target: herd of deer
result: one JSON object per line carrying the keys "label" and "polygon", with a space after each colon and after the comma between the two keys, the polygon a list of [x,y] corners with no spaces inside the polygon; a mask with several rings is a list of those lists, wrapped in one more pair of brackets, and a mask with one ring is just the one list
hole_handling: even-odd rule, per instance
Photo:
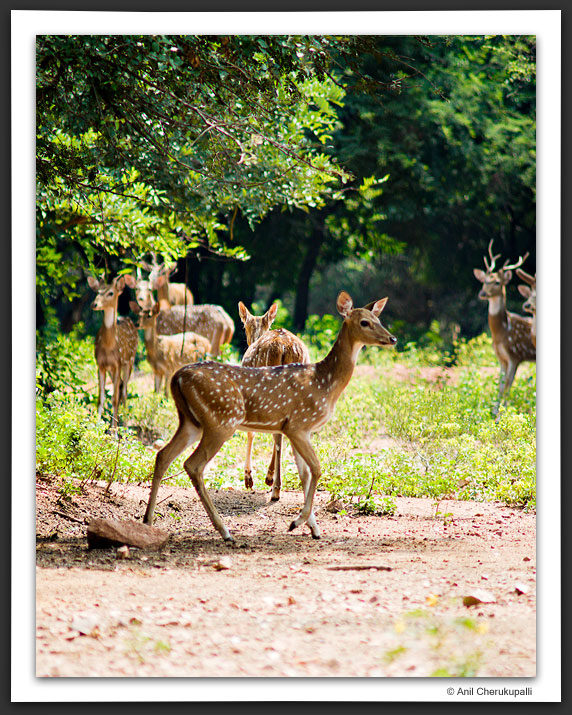
{"label": "herd of deer", "polygon": [[[113,383],[113,424],[117,424],[120,401],[127,403],[127,385],[134,365],[138,341],[137,329],[129,317],[118,317],[118,299],[126,285],[135,291],[136,301],[130,301],[131,310],[138,315],[138,328],[143,329],[147,358],[154,372],[155,390],[159,392],[162,380],[167,395],[169,384],[179,418],[179,425],[172,439],[158,452],[144,522],[152,524],[159,485],[172,462],[195,441],[200,443],[183,464],[212,523],[226,542],[234,541],[204,486],[203,470],[237,429],[248,432],[244,479],[246,488],[253,487],[251,457],[253,432],[273,433],[273,454],[266,479],[273,501],[280,498],[282,437],[286,435],[291,445],[304,493],[304,507],[290,526],[290,531],[306,522],[314,539],[321,536],[313,511],[313,500],[321,469],[309,438],[329,420],[336,402],[351,378],[361,348],[366,345],[393,346],[398,342],[379,322],[387,297],[356,309],[346,291],[339,292],[336,308],[344,320],[335,342],[325,359],[311,364],[307,348],[297,336],[284,329],[270,330],[277,313],[276,303],[262,316],[253,316],[242,302],[237,305],[249,345],[240,366],[204,358],[219,356],[221,345],[231,342],[235,324],[220,305],[195,305],[187,286],[168,282],[174,268],[157,263],[154,257],[153,264],[142,264],[149,277],[122,275],[107,284],[89,276],[88,283],[97,294],[91,308],[104,311],[103,323],[96,336],[95,353],[99,375],[98,415],[103,413],[107,372]],[[489,245],[490,265],[485,257],[486,271],[474,268],[474,276],[484,284],[478,296],[489,301],[489,321],[494,349],[502,368],[496,410],[510,389],[518,365],[525,360],[535,360],[536,338],[536,278],[519,269],[527,255],[496,270],[491,241]],[[518,287],[525,300],[524,309],[532,313],[532,319],[506,311],[506,286],[512,278],[512,268],[528,285]]]}

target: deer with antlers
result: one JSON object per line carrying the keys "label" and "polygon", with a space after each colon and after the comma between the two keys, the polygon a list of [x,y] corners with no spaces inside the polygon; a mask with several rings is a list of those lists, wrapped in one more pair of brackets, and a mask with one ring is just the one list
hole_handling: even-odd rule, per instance
{"label": "deer with antlers", "polygon": [[[241,366],[250,367],[271,366],[298,363],[306,364],[311,362],[307,348],[301,339],[286,329],[270,330],[277,313],[278,306],[275,302],[263,316],[253,316],[241,300],[238,304],[239,315],[244,326],[248,347],[242,359]],[[266,484],[272,486],[271,501],[276,501],[280,498],[281,480],[281,463],[282,433],[275,433],[272,457],[265,480]],[[247,440],[245,464],[245,487],[250,490],[253,486],[251,456],[254,432],[247,432]]]}
{"label": "deer with antlers", "polygon": [[536,350],[531,338],[531,319],[508,311],[506,307],[506,286],[512,278],[512,270],[520,267],[529,254],[527,253],[511,266],[506,260],[502,268],[495,269],[496,260],[501,254],[492,255],[492,238],[488,248],[490,259],[490,265],[485,255],[484,260],[486,271],[474,268],[473,272],[475,276],[483,285],[479,293],[479,298],[489,302],[488,319],[495,353],[500,363],[501,369],[497,402],[493,408],[493,413],[497,416],[502,400],[507,397],[514,379],[519,364],[524,361],[536,361]]}
{"label": "deer with antlers", "polygon": [[516,268],[517,275],[529,285],[518,284],[518,289],[522,296],[526,299],[522,309],[532,314],[531,333],[531,341],[536,349],[536,274],[532,276],[524,271],[520,268]]}
{"label": "deer with antlers", "polygon": [[96,336],[95,345],[95,355],[98,368],[99,385],[98,406],[98,414],[102,416],[105,399],[105,386],[107,373],[109,373],[113,386],[113,425],[116,426],[118,421],[118,411],[120,400],[125,404],[127,400],[127,385],[133,369],[138,343],[138,333],[132,321],[127,317],[117,317],[118,299],[125,286],[124,276],[114,278],[109,284],[89,276],[87,280],[89,285],[97,294],[91,306],[93,310],[101,310],[104,314],[103,323]]}
{"label": "deer with antlers", "polygon": [[314,364],[293,364],[256,368],[209,362],[197,363],[183,367],[171,379],[171,390],[179,418],[179,425],[172,439],[157,454],[148,504],[144,517],[144,523],[152,524],[158,489],[166,471],[177,456],[198,439],[199,444],[185,462],[184,466],[213,525],[226,542],[232,542],[233,538],[218,513],[204,484],[203,473],[206,466],[236,430],[280,433],[288,438],[292,446],[304,493],[304,505],[298,517],[291,522],[289,531],[307,523],[314,538],[320,538],[320,533],[313,511],[313,499],[321,472],[319,461],[310,441],[311,435],[325,425],[331,416],[336,403],[351,378],[360,350],[364,345],[393,346],[397,340],[380,323],[379,318],[388,298],[376,301],[363,308],[354,308],[351,297],[343,290],[337,297],[337,308],[344,320],[333,347],[323,360]]}

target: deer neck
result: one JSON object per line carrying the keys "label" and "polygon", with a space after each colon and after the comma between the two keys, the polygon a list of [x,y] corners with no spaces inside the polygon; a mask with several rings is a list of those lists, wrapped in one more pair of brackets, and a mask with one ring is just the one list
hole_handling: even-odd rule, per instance
{"label": "deer neck", "polygon": [[327,356],[320,362],[316,366],[316,370],[318,379],[326,380],[330,385],[330,392],[334,402],[336,401],[351,379],[357,360],[360,351],[364,343],[357,343],[351,340],[346,323],[344,322],[335,342]]}
{"label": "deer neck", "polygon": [[157,287],[157,297],[161,311],[166,310],[170,310],[171,306],[168,295],[168,282],[164,280],[163,284]]}
{"label": "deer neck", "polygon": [[152,363],[155,359],[157,351],[156,340],[157,333],[156,332],[156,322],[154,322],[152,326],[144,328],[144,339],[147,355]]}
{"label": "deer neck", "polygon": [[493,297],[488,300],[489,304],[488,319],[489,325],[493,338],[498,335],[500,337],[506,331],[508,323],[506,307],[506,295],[504,286],[501,295]]}
{"label": "deer neck", "polygon": [[102,346],[111,346],[115,343],[116,335],[117,305],[104,308],[103,313],[103,323],[99,333],[99,341]]}

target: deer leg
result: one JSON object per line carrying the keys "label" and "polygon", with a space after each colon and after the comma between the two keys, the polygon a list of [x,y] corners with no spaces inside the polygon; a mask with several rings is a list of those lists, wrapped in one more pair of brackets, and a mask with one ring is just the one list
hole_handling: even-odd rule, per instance
{"label": "deer leg", "polygon": [[271,497],[271,501],[276,501],[280,499],[281,479],[281,462],[282,440],[282,433],[273,434],[274,441],[272,458],[266,479],[266,483],[272,485]]}
{"label": "deer leg", "polygon": [[[293,452],[303,489],[305,496],[310,483],[310,471],[308,466],[297,451],[293,447]],[[312,537],[317,539],[321,536],[319,528],[316,521],[313,509],[307,522],[310,529]]]}
{"label": "deer leg", "polygon": [[309,440],[309,435],[293,434],[289,434],[288,436],[294,449],[306,464],[310,471],[310,478],[303,477],[304,470],[299,474],[304,487],[305,497],[304,505],[298,517],[290,524],[289,531],[293,530],[302,524],[308,522],[312,514],[313,499],[321,472],[320,464],[317,456]]}
{"label": "deer leg", "polygon": [[253,432],[247,432],[247,437],[246,452],[244,474],[245,489],[253,489],[252,468],[252,448],[254,436]]}
{"label": "deer leg", "polygon": [[112,424],[115,428],[118,424],[118,411],[121,393],[121,368],[117,368],[112,372],[113,388],[112,404],[113,408],[113,417]]}
{"label": "deer leg", "polygon": [[160,373],[156,372],[155,371],[154,378],[154,390],[156,394],[160,391],[161,381],[162,377]]}
{"label": "deer leg", "polygon": [[98,383],[99,387],[98,398],[98,404],[97,411],[99,416],[101,416],[103,412],[105,401],[105,391],[106,373],[104,369],[100,368],[98,370]]}
{"label": "deer leg", "polygon": [[126,407],[127,403],[127,388],[133,366],[127,363],[122,370],[122,389],[121,398],[122,402]]}
{"label": "deer leg", "polygon": [[172,439],[157,454],[149,499],[143,521],[147,524],[152,524],[156,502],[157,493],[164,474],[172,463],[187,447],[198,439],[201,434],[201,430],[190,423],[182,421]]}
{"label": "deer leg", "polygon": [[184,466],[213,525],[225,541],[230,542],[234,541],[212,501],[204,484],[203,475],[204,470],[209,461],[215,456],[226,440],[232,436],[234,429],[223,429],[217,428],[216,432],[212,429],[208,432],[203,431],[201,441],[189,458],[185,461]]}
{"label": "deer leg", "polygon": [[501,369],[499,377],[498,394],[496,403],[493,406],[493,414],[495,417],[498,413],[504,392],[505,391],[506,377],[508,362],[500,361]]}
{"label": "deer leg", "polygon": [[513,382],[516,372],[518,365],[519,364],[510,360],[508,367],[505,380],[504,397],[507,398]]}

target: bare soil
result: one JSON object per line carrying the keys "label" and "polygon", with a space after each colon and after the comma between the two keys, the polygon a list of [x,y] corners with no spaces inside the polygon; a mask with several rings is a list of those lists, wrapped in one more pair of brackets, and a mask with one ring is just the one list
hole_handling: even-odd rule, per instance
{"label": "bare soil", "polygon": [[[440,669],[451,675],[522,677],[535,675],[535,516],[496,504],[448,501],[435,505],[431,499],[397,499],[398,513],[393,517],[341,515],[326,510],[327,494],[317,493],[316,514],[324,536],[314,541],[307,530],[287,533],[288,523],[301,507],[301,493],[284,491],[279,502],[270,502],[267,493],[226,490],[213,493],[215,503],[236,539],[236,545],[228,548],[214,531],[193,489],[163,485],[159,497],[163,500],[155,524],[172,533],[168,545],[160,553],[130,549],[126,559],[115,549],[87,549],[86,522],[97,516],[141,520],[145,508],[148,486],[114,484],[106,495],[105,483],[86,484],[83,495],[62,502],[55,483],[39,482],[37,496],[36,630],[37,634],[36,675],[42,677],[95,676],[427,676]],[[463,606],[463,598],[472,595],[491,602]]]}
{"label": "bare soil", "polygon": [[[229,548],[213,528],[193,489],[162,484],[154,525],[170,532],[168,545],[160,551],[87,549],[86,526],[95,517],[142,521],[150,485],[84,483],[82,493],[65,498],[58,493],[59,481],[38,477],[36,511],[36,676],[41,677],[233,677],[353,677],[426,677],[433,674],[493,677],[534,677],[536,670],[536,515],[499,504],[448,500],[398,498],[395,516],[363,516],[349,509],[345,514],[332,511],[326,492],[316,493],[315,512],[323,537],[314,541],[306,527],[289,533],[288,526],[303,504],[301,491],[283,491],[279,502],[270,502],[268,492],[244,490],[238,470],[236,489],[212,491],[213,500],[237,542]],[[454,380],[454,371],[425,367],[420,375],[404,371],[399,379]],[[374,447],[389,446],[389,438],[380,434]],[[267,460],[253,465],[265,473]]]}

